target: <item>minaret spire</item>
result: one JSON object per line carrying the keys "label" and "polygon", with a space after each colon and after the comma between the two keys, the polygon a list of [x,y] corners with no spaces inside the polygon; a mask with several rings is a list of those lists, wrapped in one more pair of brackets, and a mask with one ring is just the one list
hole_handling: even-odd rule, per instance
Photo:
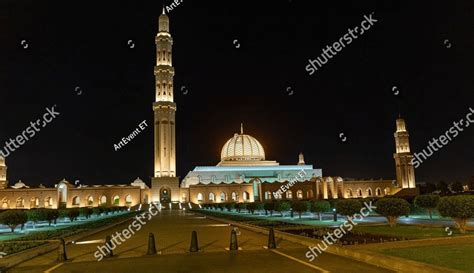
{"label": "minaret spire", "polygon": [[243,135],[243,123],[241,123],[241,135]]}
{"label": "minaret spire", "polygon": [[415,188],[415,178],[413,162],[414,157],[410,150],[409,138],[409,134],[406,128],[406,124],[404,119],[398,118],[396,121],[396,130],[394,134],[395,140],[395,144],[396,150],[394,154],[394,158],[396,167],[396,173],[398,186],[402,188]]}
{"label": "minaret spire", "polygon": [[174,74],[174,68],[172,65],[172,52],[173,40],[169,30],[169,19],[163,6],[163,14],[159,16],[159,31],[155,38],[156,48],[156,65],[154,70],[155,80],[155,101],[153,108],[155,115],[155,158],[154,177],[176,177],[175,138],[175,117],[176,105],[174,102],[174,86],[173,82]]}

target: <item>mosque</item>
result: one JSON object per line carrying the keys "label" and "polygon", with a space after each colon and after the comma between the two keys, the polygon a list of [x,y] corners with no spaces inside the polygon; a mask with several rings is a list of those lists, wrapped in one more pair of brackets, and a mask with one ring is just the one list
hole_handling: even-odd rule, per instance
{"label": "mosque", "polygon": [[[0,157],[0,209],[16,209],[74,207],[117,206],[133,206],[144,203],[198,203],[251,202],[278,199],[288,200],[303,199],[326,199],[372,197],[380,197],[388,195],[415,195],[419,192],[415,185],[415,176],[409,142],[409,137],[404,120],[400,118],[396,120],[395,144],[396,148],[394,155],[397,180],[346,180],[338,176],[323,176],[322,170],[306,163],[301,152],[296,165],[280,165],[276,160],[267,160],[263,147],[259,141],[245,132],[242,124],[239,133],[235,133],[223,146],[221,152],[221,161],[215,166],[197,166],[181,180],[176,175],[176,125],[175,114],[178,106],[174,101],[173,88],[174,68],[172,64],[172,50],[173,40],[169,30],[169,19],[164,10],[159,19],[159,31],[155,38],[157,50],[156,65],[154,69],[155,81],[155,100],[153,104],[154,120],[154,172],[151,182],[151,187],[138,178],[130,184],[114,185],[83,185],[69,182],[64,179],[51,188],[42,186],[30,187],[20,181],[10,187],[7,178],[7,168],[4,158]],[[274,194],[286,185],[288,189],[282,194]]]}

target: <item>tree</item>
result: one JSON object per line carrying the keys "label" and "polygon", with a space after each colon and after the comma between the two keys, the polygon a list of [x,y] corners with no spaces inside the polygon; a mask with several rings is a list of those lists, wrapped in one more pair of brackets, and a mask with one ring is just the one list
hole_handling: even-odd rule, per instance
{"label": "tree", "polygon": [[[80,215],[86,218],[87,219],[91,218],[90,217],[93,213],[93,209],[86,207],[84,207],[79,209],[80,211]],[[121,208],[114,208],[114,210],[118,211]]]}
{"label": "tree", "polygon": [[100,216],[103,211],[103,208],[101,207],[94,207],[93,210],[93,214],[96,214],[94,215]]}
{"label": "tree", "polygon": [[439,181],[436,185],[436,189],[440,191],[441,193],[445,193],[448,192],[448,185],[443,181]]}
{"label": "tree", "polygon": [[443,217],[450,217],[454,219],[461,233],[465,233],[466,231],[467,220],[470,218],[474,218],[474,196],[470,195],[460,195],[456,196],[445,197],[441,198],[438,204],[438,210]]}
{"label": "tree", "polygon": [[470,191],[474,191],[474,176],[472,177],[471,177],[468,183],[468,186]]}
{"label": "tree", "polygon": [[352,217],[355,214],[360,212],[362,208],[362,204],[358,200],[352,199],[341,199],[343,200],[338,200],[336,204],[336,209],[338,213],[347,217],[348,218]]}
{"label": "tree", "polygon": [[427,183],[423,189],[422,189],[424,193],[429,194],[434,193],[432,192],[436,191],[436,185],[432,183]]}
{"label": "tree", "polygon": [[438,195],[431,194],[427,194],[425,195],[420,195],[416,197],[414,201],[415,205],[422,208],[427,209],[427,210],[429,214],[431,220],[432,218],[432,210],[436,208],[439,202],[440,198]]}
{"label": "tree", "polygon": [[270,215],[272,216],[273,212],[275,209],[275,203],[270,201],[271,202],[265,202],[264,204],[264,208],[267,216],[267,212],[270,211]]}
{"label": "tree", "polygon": [[27,211],[26,212],[27,216],[27,220],[32,222],[35,229],[37,223],[40,221],[45,220],[45,213],[43,209],[31,209]]}
{"label": "tree", "polygon": [[401,216],[410,214],[410,205],[406,200],[398,198],[382,198],[376,202],[376,212],[383,216],[387,218],[390,227],[394,227],[396,225],[397,219]]}
{"label": "tree", "polygon": [[229,211],[230,213],[231,210],[235,208],[235,203],[227,203],[225,206],[228,212]]}
{"label": "tree", "polygon": [[255,203],[251,203],[247,204],[247,210],[249,214],[250,212],[253,216],[256,207]]}
{"label": "tree", "polygon": [[246,209],[247,205],[246,203],[238,203],[237,205],[237,209],[238,213],[242,212],[240,211]]}
{"label": "tree", "polygon": [[8,210],[0,214],[0,223],[1,223],[7,226],[11,229],[11,232],[15,232],[14,231],[18,225],[22,225],[26,223],[28,219],[27,213],[21,210]]}
{"label": "tree", "polygon": [[67,210],[67,216],[72,223],[75,220],[77,220],[77,218],[80,214],[79,210],[75,208],[74,208]]}
{"label": "tree", "polygon": [[288,209],[292,208],[291,207],[290,203],[289,203],[285,201],[279,201],[275,203],[275,211],[280,212],[280,213],[283,218],[283,213],[290,210]]}
{"label": "tree", "polygon": [[316,200],[318,201],[313,201],[311,204],[311,211],[314,212],[318,213],[319,219],[319,221],[322,221],[322,213],[328,212],[331,208],[330,203],[327,201],[322,200],[320,201]]}
{"label": "tree", "polygon": [[301,215],[305,212],[307,212],[310,208],[310,202],[306,201],[301,201],[299,200],[292,203],[292,207],[293,211],[297,212],[299,216],[299,219],[301,219]]}
{"label": "tree", "polygon": [[46,212],[46,219],[48,222],[49,227],[54,220],[54,224],[56,224],[56,221],[59,217],[59,211],[55,209],[47,209]]}
{"label": "tree", "polygon": [[460,193],[464,191],[463,184],[461,182],[457,181],[455,182],[450,184],[450,190],[456,193]]}

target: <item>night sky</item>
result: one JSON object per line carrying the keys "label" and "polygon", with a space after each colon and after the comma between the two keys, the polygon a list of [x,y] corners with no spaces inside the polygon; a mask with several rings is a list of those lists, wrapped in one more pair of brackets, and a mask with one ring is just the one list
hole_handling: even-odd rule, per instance
{"label": "night sky", "polygon": [[[267,158],[285,164],[296,164],[299,152],[304,152],[306,163],[322,169],[325,176],[396,179],[393,159],[395,120],[400,112],[407,122],[412,151],[419,152],[428,145],[428,141],[441,135],[474,108],[474,5],[473,1],[339,1],[207,1],[185,0],[169,13],[172,34],[174,41],[173,54],[175,97],[177,105],[177,174],[183,177],[197,165],[217,165],[222,145],[240,129],[240,123],[244,122],[244,131],[259,140],[265,148]],[[162,8],[162,1],[48,1],[0,0],[0,149],[9,138],[14,138],[45,113],[45,108],[55,106],[60,115],[7,158],[9,184],[21,179],[28,185],[53,185],[64,177],[70,181],[80,180],[84,184],[127,184],[139,176],[149,184],[153,171],[153,119],[155,47],[154,41]],[[474,124],[462,132],[450,143],[431,157],[416,170],[417,181],[464,181],[474,174]],[[321,55],[322,49],[338,40],[371,13],[379,21],[310,76],[305,69],[308,61]],[[144,119],[151,126],[122,149],[115,151],[114,145],[134,131]],[[344,143],[339,136],[343,133],[347,139]]]}

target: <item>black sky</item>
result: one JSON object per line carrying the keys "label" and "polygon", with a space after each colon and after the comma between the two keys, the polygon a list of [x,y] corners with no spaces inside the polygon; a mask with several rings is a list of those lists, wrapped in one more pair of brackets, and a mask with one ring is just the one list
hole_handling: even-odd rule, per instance
{"label": "black sky", "polygon": [[[426,147],[429,140],[442,134],[474,106],[474,72],[474,1],[362,1],[205,1],[185,0],[169,13],[174,41],[173,62],[175,69],[175,100],[178,104],[177,121],[177,140],[178,174],[182,177],[196,165],[216,165],[223,145],[243,123],[245,132],[257,138],[263,144],[268,158],[284,164],[296,164],[299,151],[304,151],[306,162],[322,169],[324,175],[360,178],[395,178],[393,155],[395,119],[400,111],[407,122],[412,149],[415,153]],[[10,184],[20,179],[30,185],[54,184],[64,177],[86,183],[128,183],[138,176],[148,182],[153,172],[153,130],[149,128],[120,151],[115,151],[113,145],[129,134],[145,119],[151,126],[153,117],[155,47],[154,40],[157,30],[157,20],[162,8],[161,1],[50,1],[0,0],[0,145],[19,134],[44,113],[46,107],[57,105],[60,116],[24,145],[7,158]],[[465,180],[474,173],[474,126],[471,126],[416,170],[417,181]],[[322,49],[336,41],[373,11],[378,23],[340,52],[311,77],[305,70],[308,60],[319,56]],[[401,91],[397,97],[392,90],[395,85]],[[347,142],[341,142],[340,133],[346,134]],[[75,87],[80,87],[83,93],[77,97]],[[189,91],[185,96],[181,90],[183,86]],[[288,86],[295,93],[289,96]],[[136,46],[130,49],[129,40]]]}

